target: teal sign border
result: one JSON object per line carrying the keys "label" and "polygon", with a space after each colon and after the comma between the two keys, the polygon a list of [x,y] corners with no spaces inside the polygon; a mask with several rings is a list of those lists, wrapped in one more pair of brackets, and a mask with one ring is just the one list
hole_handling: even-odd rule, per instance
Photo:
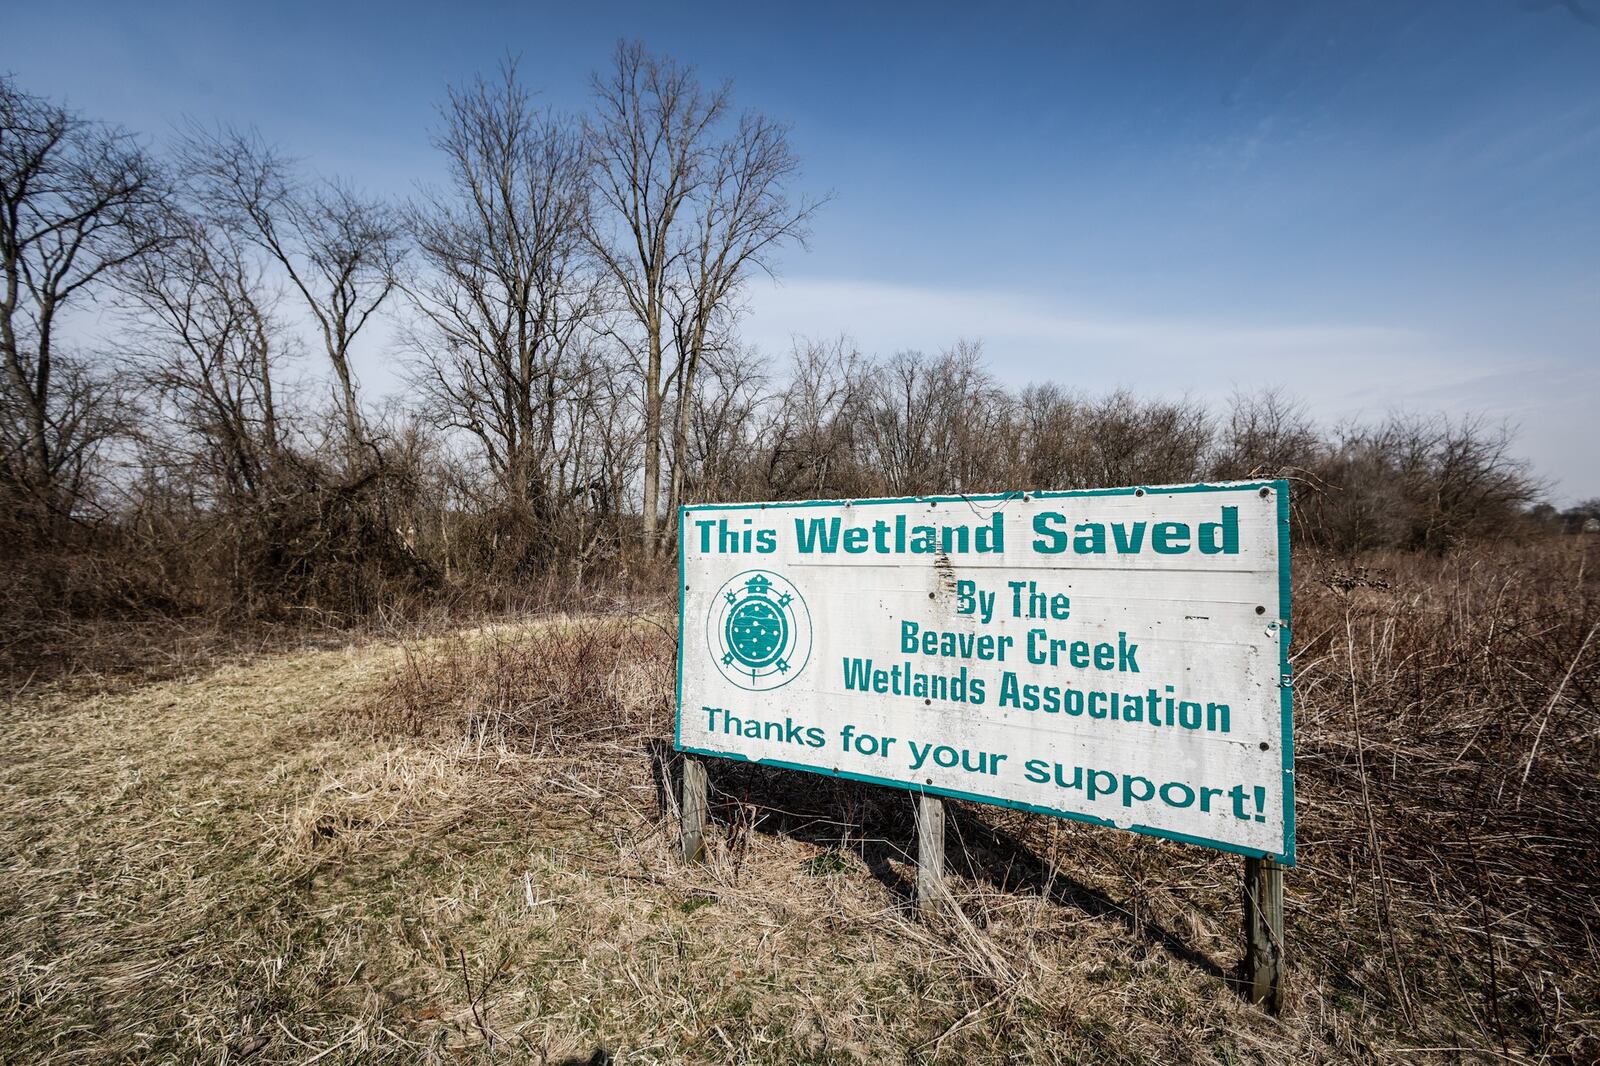
{"label": "teal sign border", "polygon": [[1148,826],[1117,827],[1112,820],[1081,813],[932,786],[928,787],[835,769],[768,759],[759,760],[765,765],[1030,812],[1187,843],[1251,857],[1269,858],[1285,866],[1295,866],[1294,768],[1292,714],[1292,671],[1289,659],[1291,605],[1289,481],[1275,480],[1170,486],[1133,486],[1125,488],[837,500],[687,505],[679,508],[678,567],[678,642],[674,747],[681,752],[748,762],[745,754],[686,746],[681,737],[682,720],[685,520],[691,511],[761,510],[927,503],[1005,502],[1016,499],[1050,499],[1214,492],[1258,492],[1265,487],[1276,493],[1279,567],[1280,700],[1284,838],[1281,853],[1265,852],[1235,844]]}

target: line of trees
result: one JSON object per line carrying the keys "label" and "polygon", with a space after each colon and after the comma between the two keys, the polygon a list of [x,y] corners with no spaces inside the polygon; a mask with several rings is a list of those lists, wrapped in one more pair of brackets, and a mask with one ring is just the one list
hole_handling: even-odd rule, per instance
{"label": "line of trees", "polygon": [[[1479,421],[1405,417],[1323,433],[1281,393],[1241,396],[1221,414],[1193,402],[1076,395],[1050,384],[1008,390],[987,371],[979,344],[869,358],[844,340],[800,341],[784,360],[753,352],[738,338],[742,288],[804,239],[819,203],[794,192],[800,165],[784,124],[735,106],[730,86],[705,87],[692,69],[624,42],[592,82],[592,107],[576,116],[541,108],[513,65],[447,93],[434,139],[447,179],[402,203],[373,198],[339,180],[318,177],[251,131],[191,126],[162,154],[0,78],[0,534],[11,589],[37,605],[86,596],[125,605],[362,612],[403,591],[560,572],[570,580],[654,574],[676,531],[668,517],[685,501],[1064,488],[1282,474],[1303,478],[1302,533],[1333,548],[1440,547],[1509,529],[1539,490],[1500,429]],[[392,325],[387,353],[404,362],[406,391],[380,405],[362,393],[353,356],[383,318]],[[93,560],[94,581],[74,584],[61,552]]]}
{"label": "line of trees", "polygon": [[1296,531],[1302,541],[1343,553],[1386,548],[1440,551],[1468,542],[1522,531],[1541,486],[1513,452],[1510,429],[1481,418],[1395,414],[1373,424],[1319,429],[1303,405],[1276,388],[1235,396],[1220,413],[1197,401],[1141,398],[1127,391],[1087,397],[1048,383],[1010,391],[987,370],[979,344],[963,342],[935,355],[906,351],[885,359],[868,359],[842,341],[804,344],[793,353],[793,365],[774,382],[757,360],[717,360],[707,389],[695,397],[689,455],[697,491],[704,499],[754,499],[996,492],[1038,488],[1063,489],[1284,476],[1298,481]]}

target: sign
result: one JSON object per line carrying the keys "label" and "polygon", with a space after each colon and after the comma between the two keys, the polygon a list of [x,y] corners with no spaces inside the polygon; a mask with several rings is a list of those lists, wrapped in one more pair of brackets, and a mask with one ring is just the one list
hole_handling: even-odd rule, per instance
{"label": "sign", "polygon": [[997,495],[691,506],[680,509],[680,609],[676,745],[686,752],[746,760],[1070,818],[1294,864],[1293,768],[1288,650],[1290,604],[1287,482],[1272,481]]}

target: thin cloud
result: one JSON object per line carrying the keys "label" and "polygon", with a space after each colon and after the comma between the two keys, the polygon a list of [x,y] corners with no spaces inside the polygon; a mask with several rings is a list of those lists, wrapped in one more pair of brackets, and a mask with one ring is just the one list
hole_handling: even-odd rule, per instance
{"label": "thin cloud", "polygon": [[1522,453],[1560,484],[1562,498],[1600,493],[1596,472],[1578,442],[1587,438],[1589,414],[1600,401],[1600,367],[1490,348],[1473,338],[1383,323],[1202,319],[1111,311],[1093,312],[1030,294],[997,290],[919,286],[853,279],[798,278],[753,289],[743,334],[770,355],[787,351],[795,338],[848,335],[864,352],[883,355],[906,349],[937,351],[962,338],[982,341],[994,373],[1010,384],[1050,380],[1092,393],[1126,386],[1149,395],[1190,395],[1217,403],[1236,391],[1280,385],[1306,402],[1313,415],[1326,422],[1372,417],[1397,409],[1482,414],[1518,425]]}
{"label": "thin cloud", "polygon": [[1016,370],[1059,379],[1066,375],[1095,386],[1150,383],[1153,376],[1182,378],[1186,389],[1221,382],[1244,371],[1315,370],[1316,361],[1335,358],[1391,366],[1396,354],[1422,352],[1428,339],[1413,330],[1382,325],[1214,321],[1107,313],[1093,314],[1024,294],[993,290],[909,286],[882,282],[830,279],[795,279],[753,292],[746,332],[767,350],[786,349],[790,336],[847,333],[869,352],[942,348],[960,336],[984,340],[997,369],[1010,378]]}

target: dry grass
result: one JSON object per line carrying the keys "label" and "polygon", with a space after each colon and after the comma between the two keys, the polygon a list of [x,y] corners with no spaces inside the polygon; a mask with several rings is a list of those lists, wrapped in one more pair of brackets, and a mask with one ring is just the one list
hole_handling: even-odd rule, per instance
{"label": "dry grass", "polygon": [[1339,1003],[1354,1000],[1393,1033],[1427,1033],[1491,1050],[1506,1058],[1547,1055],[1561,1062],[1600,1059],[1600,909],[1600,632],[1600,552],[1593,540],[1560,540],[1513,551],[1467,553],[1442,560],[1397,555],[1364,572],[1316,569],[1297,607],[1298,759],[1301,791],[1302,861],[1317,896],[1318,921],[1306,924],[1302,953]]}
{"label": "dry grass", "polygon": [[1046,1062],[1593,1061],[1600,1049],[1595,830],[1600,636],[1578,654],[1599,613],[1592,561],[1555,547],[1501,556],[1384,560],[1364,575],[1302,561],[1297,591],[1302,865],[1287,879],[1293,986],[1284,1019],[1267,1018],[1227,989],[1239,952],[1238,861],[1192,848],[970,805],[951,805],[954,912],[926,923],[908,911],[910,807],[898,793],[728,763],[713,767],[717,823],[710,866],[686,869],[674,861],[670,787],[671,637],[651,620],[560,618],[407,645],[295,654],[87,696],[48,688],[18,697],[0,727],[0,1057],[13,1060],[404,1061],[557,1061],[604,1045],[629,1062]]}

